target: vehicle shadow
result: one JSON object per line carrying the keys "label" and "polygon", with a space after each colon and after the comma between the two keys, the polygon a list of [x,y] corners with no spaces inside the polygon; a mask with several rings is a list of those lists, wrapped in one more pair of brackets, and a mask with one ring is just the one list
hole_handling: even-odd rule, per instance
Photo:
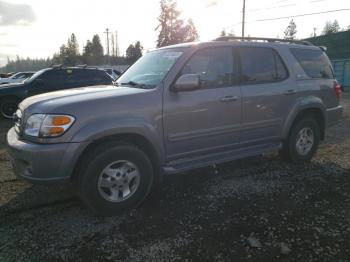
{"label": "vehicle shadow", "polygon": [[[314,223],[318,215],[328,214],[326,223],[330,223],[336,228],[338,224],[339,214],[349,200],[350,179],[348,170],[333,162],[314,161],[309,164],[297,166],[282,161],[274,155],[249,158],[167,177],[159,190],[151,194],[141,206],[131,211],[109,218],[99,217],[89,212],[76,197],[73,188],[61,186],[29,186],[0,207],[0,228],[2,232],[1,248],[2,240],[14,238],[13,247],[8,246],[6,250],[16,249],[15,240],[26,234],[26,238],[21,243],[21,251],[31,258],[45,257],[55,259],[57,254],[53,251],[66,252],[69,258],[84,258],[89,261],[109,255],[100,250],[101,241],[112,238],[112,242],[104,243],[104,250],[115,250],[114,241],[120,241],[115,254],[118,259],[127,260],[138,257],[140,252],[146,252],[142,247],[151,243],[165,243],[181,258],[196,256],[214,259],[218,252],[230,257],[229,249],[235,248],[238,256],[246,256],[246,245],[242,243],[242,236],[248,236],[253,232],[260,235],[261,241],[272,242],[265,233],[266,228],[274,228],[282,230],[278,234],[284,239],[289,239],[291,233],[286,231],[287,224],[281,223],[281,215],[285,214],[290,227],[299,227],[301,223]],[[279,252],[274,249],[264,257],[259,261],[269,261]],[[293,237],[308,238],[308,231],[292,232]],[[32,246],[40,247],[35,255],[31,251]],[[48,246],[52,247],[49,256],[44,248]],[[192,253],[199,249],[207,251],[200,254]]]}
{"label": "vehicle shadow", "polygon": [[7,132],[13,125],[13,124],[12,120],[7,120],[0,118],[0,150],[4,148],[5,148],[6,142],[6,136]]}

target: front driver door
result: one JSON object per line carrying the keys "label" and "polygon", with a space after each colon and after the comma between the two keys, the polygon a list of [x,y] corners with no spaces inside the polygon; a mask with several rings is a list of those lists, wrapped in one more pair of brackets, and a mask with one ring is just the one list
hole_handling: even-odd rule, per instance
{"label": "front driver door", "polygon": [[186,92],[175,92],[171,91],[169,86],[165,91],[164,98],[164,129],[165,133],[164,137],[168,160],[205,154],[219,150],[229,149],[238,146],[239,142],[239,127],[241,119],[241,93],[240,88],[237,84],[237,70],[232,47],[213,47],[199,50],[193,55],[183,68],[179,75],[186,74],[199,74],[202,82],[200,90]]}
{"label": "front driver door", "polygon": [[30,88],[28,90],[28,95],[30,96],[39,94],[53,91],[60,90],[62,85],[62,70],[57,70],[53,69],[45,72],[40,75],[35,79],[33,81],[31,84]]}

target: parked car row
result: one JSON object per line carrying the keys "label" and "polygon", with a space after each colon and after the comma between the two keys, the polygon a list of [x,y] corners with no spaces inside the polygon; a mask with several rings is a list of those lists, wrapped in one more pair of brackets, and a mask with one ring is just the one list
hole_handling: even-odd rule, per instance
{"label": "parked car row", "polygon": [[0,81],[0,85],[13,83],[17,83],[22,82],[26,79],[32,76],[35,72],[20,72],[18,73],[12,75],[12,76],[5,78],[1,78]]}
{"label": "parked car row", "polygon": [[[112,84],[114,79],[105,71],[97,68],[77,67],[65,67],[59,66],[41,70],[32,75],[31,77],[26,79],[20,83],[11,83],[0,85],[0,112],[3,118],[12,118],[20,101],[28,97],[39,94],[54,91],[79,87],[102,85],[108,85]],[[15,76],[19,74],[25,74],[23,73],[19,73],[14,75]]]}

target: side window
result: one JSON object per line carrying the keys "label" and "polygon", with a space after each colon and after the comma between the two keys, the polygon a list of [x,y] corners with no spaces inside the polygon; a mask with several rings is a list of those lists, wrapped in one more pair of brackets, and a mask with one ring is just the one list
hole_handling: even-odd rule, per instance
{"label": "side window", "polygon": [[26,76],[25,75],[24,73],[21,73],[16,75],[12,78],[15,79],[22,79]]}
{"label": "side window", "polygon": [[87,79],[88,81],[95,84],[108,84],[113,82],[107,73],[103,71],[99,70],[88,70],[86,71]]}
{"label": "side window", "polygon": [[276,71],[276,76],[277,80],[282,80],[287,78],[288,77],[288,73],[285,66],[280,57],[277,53],[274,52],[275,59]]}
{"label": "side window", "polygon": [[239,51],[241,62],[241,80],[243,83],[250,84],[273,82],[279,81],[284,79],[289,75],[281,59],[274,50],[270,48],[252,47],[240,47]]}
{"label": "side window", "polygon": [[295,58],[296,58],[306,74],[312,78],[333,78],[333,73],[331,65],[328,59],[325,54],[320,50],[300,49],[293,48],[291,51]]}
{"label": "side window", "polygon": [[202,84],[202,88],[214,88],[232,86],[235,77],[233,67],[233,49],[229,47],[220,47],[218,48],[208,48],[201,50],[194,54],[188,62],[181,71],[181,75],[186,74],[199,74],[201,78]]}
{"label": "side window", "polygon": [[84,70],[67,69],[63,71],[66,77],[65,79],[68,86],[77,86],[77,87],[84,84],[85,81],[82,72]]}
{"label": "side window", "polygon": [[55,88],[59,86],[62,82],[62,75],[61,70],[52,70],[45,72],[37,78],[40,79],[43,81],[43,85],[47,88]]}

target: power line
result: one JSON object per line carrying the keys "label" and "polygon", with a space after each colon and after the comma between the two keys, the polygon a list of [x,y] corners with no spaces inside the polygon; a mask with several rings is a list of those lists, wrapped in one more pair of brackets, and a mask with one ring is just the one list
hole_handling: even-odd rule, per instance
{"label": "power line", "polygon": [[[318,12],[301,14],[289,16],[279,17],[272,18],[260,19],[249,21],[244,22],[246,23],[250,23],[268,21],[279,20],[283,19],[299,17],[315,15],[328,13],[345,11],[349,11],[350,9],[350,8],[343,8],[345,9],[340,9],[324,11]],[[228,26],[224,27],[224,29],[231,28],[242,24],[242,22],[238,22],[238,23]]]}
{"label": "power line", "polygon": [[248,21],[247,23],[257,22],[266,21],[278,20],[283,19],[299,17],[314,15],[321,14],[336,12],[345,11],[349,11],[350,9],[350,8],[346,8],[342,9],[339,9],[326,11],[310,13],[296,15],[290,16],[280,17],[272,18],[260,19],[252,21]]}
{"label": "power line", "polygon": [[107,54],[109,57],[109,32],[110,34],[108,27],[104,33],[106,34],[107,40]]}
{"label": "power line", "polygon": [[[262,11],[276,9],[284,8],[294,6],[299,6],[299,1],[295,1],[290,3],[287,3],[291,0],[286,0],[282,1],[278,1],[267,7],[259,8],[248,9],[247,12],[250,13],[260,12]],[[326,1],[330,1],[328,0],[310,0],[306,2],[304,0],[303,4],[307,3],[309,4],[313,4]]]}

